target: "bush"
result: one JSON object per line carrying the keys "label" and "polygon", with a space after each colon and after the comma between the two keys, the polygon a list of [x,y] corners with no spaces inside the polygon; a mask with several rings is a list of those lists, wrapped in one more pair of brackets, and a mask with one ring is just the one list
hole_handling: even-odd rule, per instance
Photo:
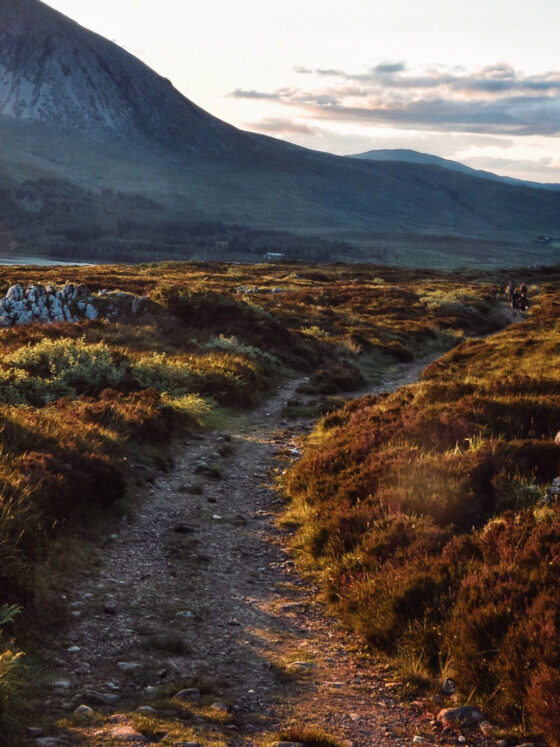
{"label": "bush", "polygon": [[104,343],[91,344],[82,339],[63,338],[56,340],[44,340],[33,345],[27,346],[5,356],[3,361],[5,378],[3,384],[7,401],[11,400],[11,395],[5,391],[8,386],[16,393],[29,400],[39,399],[43,404],[66,395],[93,395],[108,387],[116,387],[123,380],[128,370],[128,363],[126,359],[113,351]]}

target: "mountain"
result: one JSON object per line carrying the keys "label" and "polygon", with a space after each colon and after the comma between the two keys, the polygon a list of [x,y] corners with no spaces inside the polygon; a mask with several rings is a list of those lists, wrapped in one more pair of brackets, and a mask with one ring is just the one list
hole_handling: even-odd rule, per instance
{"label": "mountain", "polygon": [[502,264],[518,260],[550,261],[552,249],[530,244],[537,234],[560,235],[560,194],[492,181],[431,165],[341,157],[305,149],[273,138],[242,131],[203,111],[135,57],[37,0],[0,0],[0,250],[9,251],[138,259],[174,256],[249,257],[278,249],[303,258],[365,259],[439,266],[491,262]]}
{"label": "mountain", "polygon": [[542,189],[560,190],[560,184],[528,181],[506,176],[502,176],[483,170],[478,170],[456,161],[429,154],[424,153],[409,149],[379,149],[349,156],[351,158],[379,161],[394,161],[437,166],[477,177],[514,185],[525,186]]}

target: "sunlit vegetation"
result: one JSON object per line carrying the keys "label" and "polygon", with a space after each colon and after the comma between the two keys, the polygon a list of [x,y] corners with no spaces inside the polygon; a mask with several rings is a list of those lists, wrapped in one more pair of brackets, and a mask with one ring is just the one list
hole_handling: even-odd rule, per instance
{"label": "sunlit vegetation", "polygon": [[[452,674],[464,697],[475,698],[491,716],[541,733],[554,745],[560,744],[560,715],[556,704],[560,685],[560,504],[549,488],[560,472],[560,446],[554,440],[560,425],[560,360],[557,277],[550,275],[531,289],[535,301],[529,319],[483,339],[465,341],[425,369],[420,381],[392,393],[355,400],[321,420],[307,443],[304,457],[288,472],[283,485],[291,500],[288,519],[300,527],[294,543],[301,562],[320,576],[327,596],[350,627],[359,632],[367,645],[399,659],[403,671],[440,681]],[[429,294],[450,311],[462,302],[456,294]]]}
{"label": "sunlit vegetation", "polygon": [[[211,412],[215,422],[223,407],[242,409],[256,404],[283,377],[306,374],[309,378],[303,393],[320,395],[315,413],[331,411],[336,398],[324,396],[360,388],[402,362],[449,349],[469,336],[483,334],[503,326],[503,313],[494,279],[418,271],[339,266],[324,268],[302,264],[257,266],[168,263],[130,267],[7,268],[0,283],[2,295],[12,283],[85,283],[95,295],[101,289],[119,289],[126,294],[109,298],[117,310],[116,319],[1,329],[0,400],[0,603],[23,609],[5,635],[28,631],[43,620],[63,624],[60,602],[43,593],[42,570],[53,542],[71,533],[79,517],[102,514],[130,496],[129,457],[165,465],[172,436],[202,427]],[[381,498],[368,498],[375,480],[389,496],[389,464],[407,463],[398,510],[405,516],[421,512],[423,497],[437,490],[426,482],[419,492],[412,485],[414,475],[422,473],[422,463],[440,459],[428,446],[423,423],[441,403],[439,368],[415,390],[365,406],[362,402],[332,416],[319,427],[333,461],[321,477],[311,451],[292,480],[293,492],[305,465],[310,465],[307,480],[325,484],[321,501],[304,500],[314,518],[308,534],[314,557],[330,556],[343,588],[353,588],[358,559],[351,561],[347,550],[358,553],[364,527]],[[493,446],[464,447],[465,439],[479,437],[478,421],[486,416],[504,466],[530,464],[535,444],[554,407],[554,393],[540,380],[542,405],[524,430],[521,409],[514,426],[512,414],[495,412],[490,392],[475,419],[456,426],[460,447],[455,454],[455,436],[437,467],[426,469],[430,480],[447,481],[447,464],[465,465]],[[461,510],[459,506],[471,483],[458,475],[461,496],[450,498],[443,509],[434,498],[430,516],[412,518],[439,548],[453,535],[449,521],[463,528],[492,516],[494,508]],[[17,647],[6,641],[0,669],[0,700],[14,680],[20,660]],[[502,420],[518,430],[515,437],[531,439],[517,454],[499,436]],[[388,430],[406,411],[408,420],[390,436],[380,421],[369,425],[369,407],[382,408]],[[512,495],[530,496],[530,486],[518,487],[506,476],[495,505]],[[322,501],[345,526],[323,525],[320,517]],[[541,457],[539,478],[552,474],[553,446]],[[138,316],[132,313],[130,294],[149,297]],[[391,635],[382,622],[366,633],[371,640]],[[349,450],[341,456],[334,436],[348,439]],[[405,438],[416,445],[418,459],[406,451]],[[379,440],[386,452],[382,459],[372,450]],[[343,436],[348,418],[353,418],[351,435]],[[423,393],[425,401],[405,406],[400,401],[412,402]],[[412,532],[405,521],[398,538]],[[392,513],[378,518],[393,523]],[[369,461],[361,464],[365,448]],[[333,479],[332,466],[341,468]]]}

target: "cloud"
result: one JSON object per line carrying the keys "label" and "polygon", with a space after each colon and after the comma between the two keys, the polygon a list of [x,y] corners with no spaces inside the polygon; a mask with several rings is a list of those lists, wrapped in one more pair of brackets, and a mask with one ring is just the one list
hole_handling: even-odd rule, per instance
{"label": "cloud", "polygon": [[551,158],[541,159],[534,160],[524,159],[516,159],[472,157],[466,159],[469,166],[477,169],[481,169],[501,174],[511,174],[515,173],[519,178],[554,183],[560,183],[560,163]]}
{"label": "cloud", "polygon": [[376,124],[407,129],[426,130],[433,129],[449,132],[487,133],[493,135],[560,135],[560,71],[551,71],[527,77],[506,63],[498,63],[473,71],[440,67],[411,72],[404,62],[383,62],[362,73],[350,73],[337,69],[317,69],[313,72],[319,79],[330,78],[329,86],[321,85],[314,88],[288,87],[269,92],[237,89],[231,95],[237,98],[264,99],[297,108],[314,119]]}
{"label": "cloud", "polygon": [[288,118],[265,118],[253,123],[244,123],[246,128],[253,131],[281,134],[317,135],[321,133],[321,128],[315,127],[303,122]]}
{"label": "cloud", "polygon": [[237,88],[229,95],[234,98],[241,98],[259,100],[275,100],[281,102],[285,99],[285,95],[282,90],[275,93],[262,92],[254,90],[246,90]]}
{"label": "cloud", "polygon": [[406,65],[402,62],[398,62],[396,63],[382,63],[375,66],[372,70],[377,74],[391,74],[404,72]]}

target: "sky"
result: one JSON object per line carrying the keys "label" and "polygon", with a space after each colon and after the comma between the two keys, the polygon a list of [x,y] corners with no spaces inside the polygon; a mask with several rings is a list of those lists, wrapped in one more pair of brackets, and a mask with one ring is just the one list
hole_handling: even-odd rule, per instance
{"label": "sky", "polygon": [[343,0],[330,3],[324,0],[68,0],[47,0],[47,4],[122,46],[172,82],[177,89],[208,112],[236,126],[287,140],[308,147],[343,155],[384,148],[407,148],[456,160],[473,167],[523,179],[560,183],[560,60],[558,38],[560,27],[560,3],[553,0]]}

